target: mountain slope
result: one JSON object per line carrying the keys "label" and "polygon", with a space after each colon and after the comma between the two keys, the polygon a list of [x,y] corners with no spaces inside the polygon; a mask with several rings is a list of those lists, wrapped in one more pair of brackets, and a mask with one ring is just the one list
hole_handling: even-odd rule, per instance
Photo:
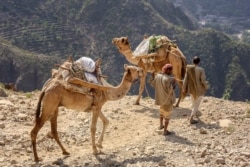
{"label": "mountain slope", "polygon": [[[186,57],[189,64],[193,55],[199,55],[206,70],[208,79],[211,84],[211,88],[208,92],[208,95],[236,100],[244,100],[250,98],[249,88],[250,74],[246,63],[250,58],[248,57],[250,48],[248,45],[235,42],[227,36],[217,31],[209,30],[198,30],[195,23],[191,21],[180,8],[176,7],[168,0],[161,0],[157,1],[151,0],[126,1],[100,0],[85,1],[73,0],[59,2],[46,0],[44,1],[11,0],[0,3],[0,14],[2,17],[2,23],[0,26],[0,36],[8,40],[14,45],[26,50],[31,51],[33,56],[43,54],[48,56],[45,61],[49,61],[45,66],[34,65],[39,73],[41,70],[41,80],[27,78],[19,82],[20,75],[19,73],[22,68],[10,73],[11,78],[5,77],[0,78],[0,82],[13,82],[17,83],[18,88],[25,91],[30,91],[34,89],[40,89],[42,84],[33,84],[43,82],[51,75],[47,70],[53,68],[53,64],[48,57],[57,57],[64,60],[69,55],[73,55],[75,60],[81,56],[88,56],[94,59],[103,58],[102,69],[103,73],[109,76],[108,81],[115,86],[119,83],[123,69],[123,64],[128,63],[126,60],[111,43],[113,37],[128,36],[133,50],[140,42],[144,34],[166,35],[171,39],[175,39]],[[138,84],[131,89],[131,94],[136,94],[138,91]],[[2,62],[2,68],[11,68],[8,63]],[[150,95],[153,96],[153,89],[148,85]],[[24,89],[26,83],[34,85]],[[37,63],[41,61],[39,57],[33,62]],[[37,78],[32,71],[32,78]],[[5,52],[1,56],[6,57]],[[11,61],[16,58],[13,56]]]}
{"label": "mountain slope", "polygon": [[195,20],[200,23],[201,26],[207,27],[211,27],[229,34],[229,35],[238,34],[248,30],[250,25],[250,21],[249,17],[250,11],[250,5],[248,0],[219,0],[221,1],[213,0],[188,0],[190,1],[184,0],[172,0],[170,1],[174,2],[175,6],[182,9],[186,14],[190,16]]}
{"label": "mountain slope", "polygon": [[[167,1],[161,1],[157,4],[153,1],[146,1],[142,0],[136,1],[104,1],[100,0],[86,1],[73,0],[60,2],[56,1],[30,1],[25,0],[21,1],[17,0],[11,0],[0,4],[0,13],[4,22],[0,26],[0,35],[11,42],[14,45],[29,51],[35,52],[39,54],[43,54],[60,57],[64,59],[69,55],[73,55],[75,59],[81,56],[89,56],[94,59],[103,58],[103,72],[111,74],[109,80],[112,84],[118,84],[123,65],[127,61],[119,56],[114,56],[117,54],[117,50],[111,43],[112,38],[122,35],[127,35],[131,36],[132,45],[139,43],[145,33],[151,34],[156,33],[165,34],[165,27],[172,27],[176,24],[186,27],[193,27],[192,22],[180,11],[182,19],[173,13],[164,14],[163,10],[157,11],[161,6],[170,9],[174,6]],[[171,20],[166,20],[170,18],[176,18]],[[117,72],[120,74],[111,75]]]}
{"label": "mountain slope", "polygon": [[54,57],[50,57],[29,52],[23,50],[19,48],[15,47],[8,43],[1,43],[0,46],[0,64],[1,78],[1,82],[8,83],[14,83],[16,87],[19,91],[25,91],[34,90],[42,87],[44,83],[51,75],[51,69],[54,65],[55,64],[61,62],[59,58]]}
{"label": "mountain slope", "polygon": [[185,41],[181,47],[187,52],[184,52],[187,57],[187,59],[191,64],[191,60],[194,55],[199,55],[201,58],[201,66],[205,67],[207,78],[211,86],[208,94],[213,96],[222,97],[228,99],[241,100],[245,100],[250,98],[250,81],[250,76],[248,64],[250,57],[248,56],[250,53],[249,45],[240,43],[233,41],[227,36],[214,30],[203,30],[198,33],[187,34],[185,35],[180,35],[180,41]]}
{"label": "mountain slope", "polygon": [[[137,26],[138,31],[145,28],[144,32],[148,32],[146,25],[154,24],[154,22],[160,22],[160,20],[185,27],[186,28],[193,28],[192,23],[184,13],[178,10],[174,10],[173,5],[165,0],[162,0],[157,3],[154,1],[143,1],[145,0],[123,2],[117,1],[103,1],[99,0],[89,1],[77,1],[73,0],[60,2],[56,1],[32,1],[32,3],[28,0],[18,1],[20,0],[14,0],[10,1],[6,1],[0,4],[0,14],[2,17],[2,23],[0,27],[0,35],[9,40],[15,45],[28,50],[50,55],[59,55],[64,56],[70,53],[73,54],[80,54],[83,48],[88,53],[96,49],[89,43],[94,37],[95,42],[104,35],[110,37],[111,33],[114,33],[114,28],[120,25],[119,31],[125,31],[126,34],[133,30],[129,27]],[[168,12],[164,12],[164,10],[168,10]]]}

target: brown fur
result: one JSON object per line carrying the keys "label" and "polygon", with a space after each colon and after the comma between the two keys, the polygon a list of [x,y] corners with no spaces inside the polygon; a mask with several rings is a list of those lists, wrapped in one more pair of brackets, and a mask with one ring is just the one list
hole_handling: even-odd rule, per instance
{"label": "brown fur", "polygon": [[[63,106],[70,109],[79,110],[87,112],[92,112],[91,131],[92,147],[94,155],[98,153],[97,147],[102,147],[103,137],[104,139],[104,133],[109,121],[104,115],[101,110],[103,105],[108,101],[118,100],[125,96],[129,90],[134,80],[136,80],[142,73],[142,69],[134,66],[123,65],[125,70],[122,81],[120,85],[116,87],[111,86],[104,91],[96,90],[96,95],[91,96],[86,94],[79,93],[68,90],[62,85],[60,81],[60,77],[57,76],[48,80],[44,86],[38,101],[36,113],[36,120],[35,125],[31,132],[31,137],[35,161],[39,161],[36,148],[36,141],[37,135],[39,131],[43,126],[46,121],[50,120],[51,126],[51,137],[53,137],[60,147],[64,155],[68,155],[69,154],[60,142],[57,131],[57,123],[58,107]],[[95,140],[96,126],[98,118],[102,119],[103,125],[102,132],[97,143]],[[68,62],[65,62],[62,66],[66,66]]]}
{"label": "brown fur", "polygon": [[41,92],[41,94],[40,94],[37,106],[36,113],[36,119],[35,117],[36,121],[36,123],[39,119],[41,110],[41,104],[43,97],[45,93],[46,92]]}
{"label": "brown fur", "polygon": [[[175,106],[178,107],[181,99],[182,93],[182,84],[183,86],[182,80],[184,77],[187,63],[186,62],[186,58],[177,46],[169,45],[164,45],[157,50],[157,53],[151,53],[152,57],[154,57],[154,59],[151,64],[147,63],[148,62],[143,61],[143,58],[139,59],[141,58],[134,56],[129,43],[128,41],[128,37],[121,37],[119,38],[114,38],[112,41],[113,44],[116,45],[120,52],[120,53],[124,55],[129,62],[142,68],[143,68],[144,72],[143,75],[140,80],[140,85],[138,97],[135,103],[135,104],[139,104],[140,100],[141,97],[144,90],[146,80],[146,76],[147,72],[153,73],[157,73],[161,72],[163,66],[167,63],[169,63],[173,65],[173,74],[174,74],[178,84],[178,86],[180,90],[179,98]],[[166,42],[169,40],[166,36],[164,36],[156,43],[163,42],[161,41]]]}

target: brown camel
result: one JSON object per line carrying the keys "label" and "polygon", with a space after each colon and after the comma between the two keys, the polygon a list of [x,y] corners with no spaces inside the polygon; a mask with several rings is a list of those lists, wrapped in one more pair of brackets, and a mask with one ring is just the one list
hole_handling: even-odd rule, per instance
{"label": "brown camel", "polygon": [[178,86],[180,90],[179,98],[175,106],[178,107],[181,99],[182,93],[182,79],[184,78],[186,67],[186,59],[182,52],[181,51],[177,46],[172,44],[170,40],[165,36],[162,36],[159,40],[155,41],[161,46],[156,50],[156,52],[145,55],[142,55],[136,56],[131,49],[130,45],[128,41],[128,37],[113,38],[112,43],[117,46],[117,47],[122,55],[123,54],[129,62],[142,68],[144,72],[143,73],[142,77],[140,79],[140,85],[138,97],[135,103],[135,104],[139,105],[140,99],[142,94],[144,90],[146,79],[147,72],[154,73],[162,72],[161,71],[163,66],[167,63],[171,63],[173,66],[173,74],[174,74],[178,84]]}
{"label": "brown camel", "polygon": [[[65,81],[58,79],[61,77],[55,77],[58,73],[53,76],[45,85],[41,92],[38,103],[36,111],[35,125],[31,132],[31,137],[33,149],[34,157],[35,161],[39,161],[36,148],[36,141],[37,135],[39,131],[43,126],[46,121],[50,120],[51,125],[51,129],[50,136],[54,138],[57,143],[60,147],[64,155],[68,155],[69,154],[60,142],[57,131],[57,125],[58,107],[61,106],[71,109],[79,110],[87,112],[92,112],[91,131],[92,147],[94,155],[99,153],[97,147],[102,148],[102,144],[104,136],[104,133],[109,121],[104,115],[101,110],[103,105],[108,101],[113,101],[118,100],[122,98],[127,94],[130,89],[132,84],[135,80],[139,78],[143,71],[140,67],[124,65],[125,71],[121,82],[119,86],[114,87],[109,84],[104,80],[103,85],[106,85],[105,89],[96,89],[94,95],[92,95],[76,92],[71,91],[65,88],[65,86],[61,83]],[[102,120],[103,128],[100,136],[96,144],[95,138],[96,128],[98,117]],[[65,62],[67,67],[70,62]],[[65,67],[63,64],[61,67]]]}

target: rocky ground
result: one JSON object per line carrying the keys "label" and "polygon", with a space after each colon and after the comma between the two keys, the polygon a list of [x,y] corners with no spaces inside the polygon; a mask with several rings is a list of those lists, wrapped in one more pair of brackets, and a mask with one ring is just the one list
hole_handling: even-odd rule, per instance
{"label": "rocky ground", "polygon": [[[39,92],[23,93],[18,93],[5,90],[7,97],[0,97],[0,166],[8,167],[39,166],[47,167],[58,166],[62,167],[67,166],[78,167],[82,166],[91,167],[155,167],[159,166],[176,167],[212,167],[216,166],[237,167],[245,167],[250,166],[250,104],[246,102],[237,102],[229,101],[212,97],[204,97],[199,114],[200,123],[193,125],[188,124],[188,117],[190,114],[190,100],[188,97],[181,103],[179,108],[174,108],[169,128],[174,133],[169,136],[163,136],[161,132],[155,131],[159,125],[158,112],[158,106],[154,106],[154,100],[150,98],[143,98],[140,105],[133,105],[137,96],[125,96],[122,100],[106,103],[103,108],[104,113],[110,122],[104,137],[103,148],[100,154],[96,156],[92,154],[90,135],[90,126],[91,114],[60,108],[58,120],[58,129],[61,141],[66,148],[71,154],[67,156],[62,155],[61,150],[54,140],[48,138],[46,134],[50,131],[49,122],[47,122],[38,135],[38,154],[42,161],[38,163],[34,162],[29,133],[33,127],[33,118],[38,98]],[[99,135],[102,127],[99,120],[97,128],[97,135]],[[3,91],[1,96],[4,96]]]}

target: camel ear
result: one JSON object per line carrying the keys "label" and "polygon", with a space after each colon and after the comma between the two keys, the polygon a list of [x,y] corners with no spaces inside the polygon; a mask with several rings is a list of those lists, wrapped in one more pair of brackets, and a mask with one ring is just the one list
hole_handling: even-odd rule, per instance
{"label": "camel ear", "polygon": [[127,69],[127,66],[129,65],[125,64],[124,65],[124,69]]}
{"label": "camel ear", "polygon": [[128,38],[129,37],[124,37],[123,43],[127,45],[129,45]]}

